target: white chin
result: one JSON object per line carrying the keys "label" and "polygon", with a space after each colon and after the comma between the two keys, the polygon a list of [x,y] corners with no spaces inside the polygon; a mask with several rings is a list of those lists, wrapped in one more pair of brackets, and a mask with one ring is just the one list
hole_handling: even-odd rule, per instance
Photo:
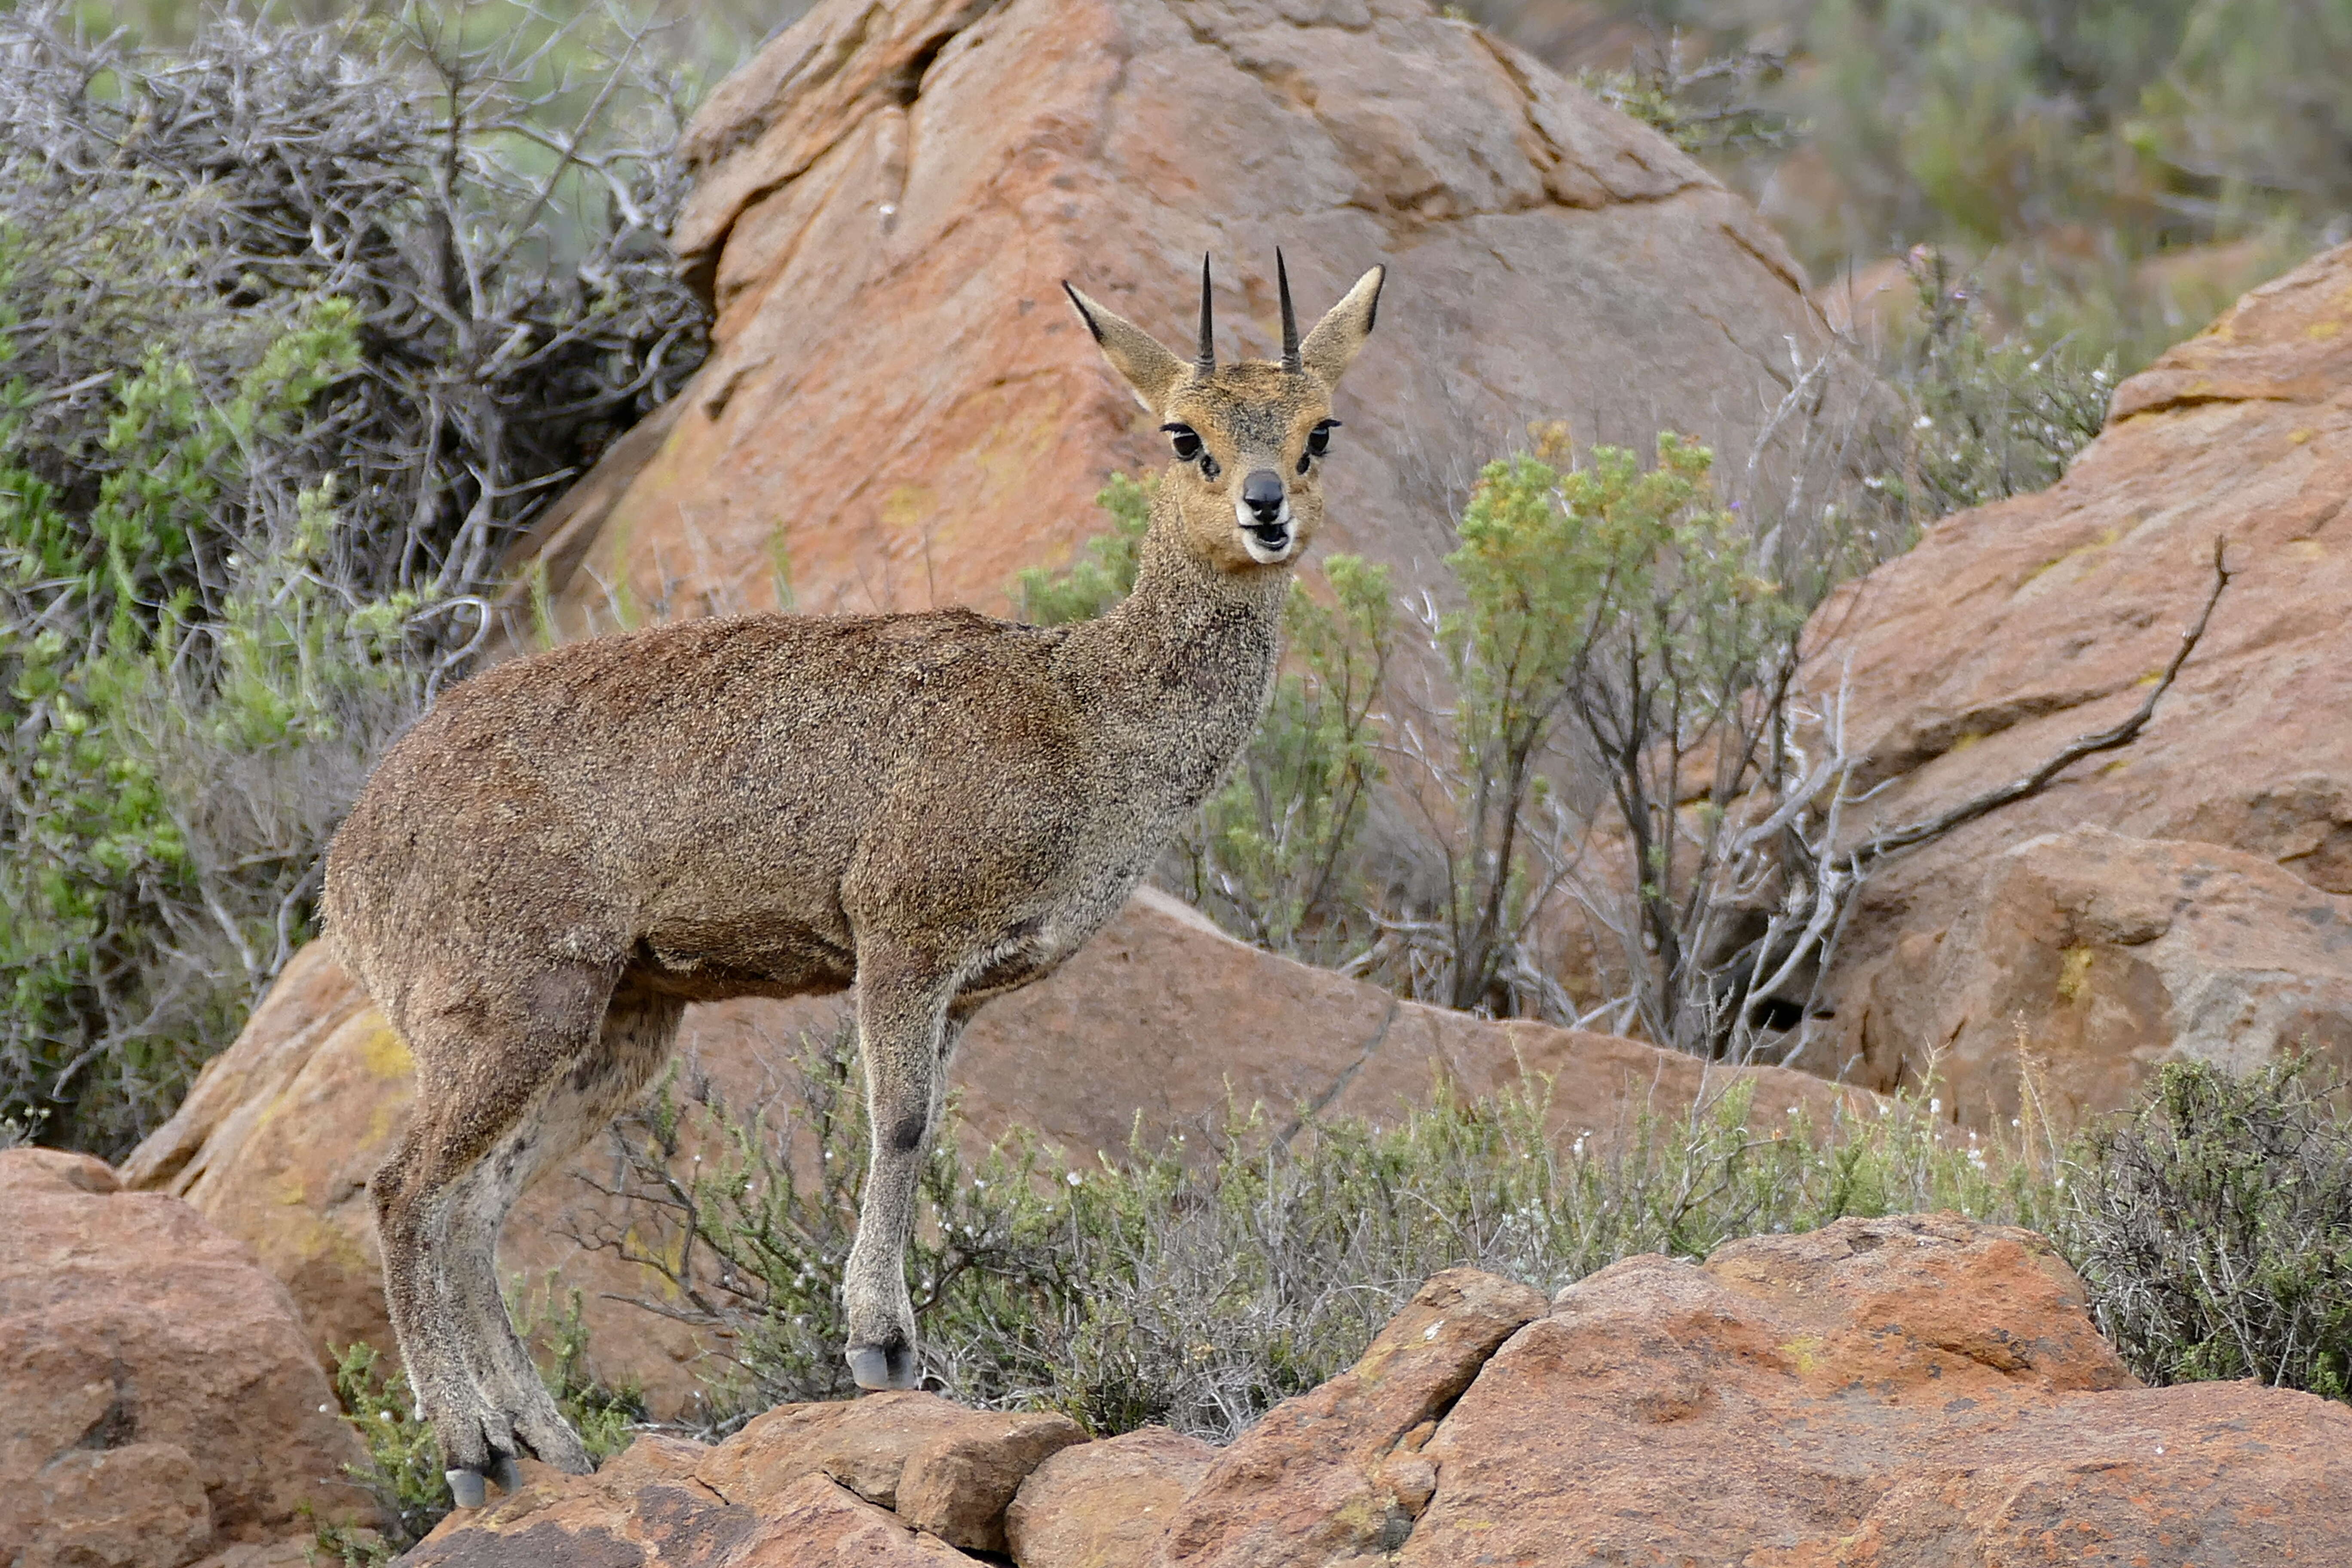
{"label": "white chin", "polygon": [[1235,504],[1235,517],[1246,552],[1255,562],[1263,564],[1276,564],[1285,562],[1296,552],[1297,546],[1297,536],[1292,527],[1292,515],[1286,500],[1278,513],[1279,543],[1269,542],[1253,524],[1245,507]]}

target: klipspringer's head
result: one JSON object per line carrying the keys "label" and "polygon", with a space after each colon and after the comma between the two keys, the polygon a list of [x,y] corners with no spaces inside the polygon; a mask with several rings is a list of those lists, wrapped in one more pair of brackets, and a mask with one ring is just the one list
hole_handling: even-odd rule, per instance
{"label": "klipspringer's head", "polygon": [[1170,437],[1175,460],[1162,479],[1162,498],[1172,500],[1192,552],[1229,573],[1286,567],[1298,561],[1321,521],[1323,468],[1339,423],[1331,413],[1338,383],[1372,331],[1386,268],[1375,265],[1301,340],[1297,331],[1284,263],[1277,250],[1277,286],[1282,319],[1283,359],[1218,364],[1214,352],[1208,258],[1203,259],[1197,354],[1182,360],[1140,329],[1066,283],[1065,289],[1105,356]]}

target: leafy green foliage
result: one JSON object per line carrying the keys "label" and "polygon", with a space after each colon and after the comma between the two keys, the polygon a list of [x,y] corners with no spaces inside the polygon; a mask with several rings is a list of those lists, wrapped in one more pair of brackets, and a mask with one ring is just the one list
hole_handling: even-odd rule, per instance
{"label": "leafy green foliage", "polygon": [[[2340,89],[2352,59],[2352,12],[2289,0],[1611,0],[1596,9],[1619,26],[1560,26],[1555,10],[1514,0],[1479,0],[1479,18],[1543,51],[1547,28],[1559,26],[1555,62],[1573,68],[1582,40],[1600,41],[1611,68],[1584,73],[1602,98],[1653,123],[1754,196],[1817,279],[1927,244],[1952,253],[1978,276],[2001,331],[2040,345],[2067,341],[2085,365],[2113,355],[2125,374],[2200,326],[2231,299],[2320,245],[2341,242],[2352,200],[2352,108]],[[1619,64],[1627,23],[1647,24],[1651,37]]]}
{"label": "leafy green foliage", "polygon": [[[369,1453],[369,1470],[359,1479],[375,1497],[400,1547],[422,1539],[453,1507],[430,1425],[416,1414],[407,1384],[394,1375],[376,1349],[362,1342],[348,1346],[339,1358],[334,1373],[335,1391],[345,1415],[352,1421]],[[352,1542],[339,1533],[330,1537],[323,1531],[320,1544],[336,1551],[355,1564],[385,1560],[390,1552],[375,1553],[373,1543]]]}
{"label": "leafy green foliage", "polygon": [[1017,574],[1013,594],[1023,621],[1040,626],[1056,626],[1097,617],[1126,597],[1134,585],[1159,476],[1138,479],[1114,473],[1096,499],[1110,523],[1109,531],[1087,540],[1071,564],[1058,573],[1045,567],[1028,567]]}
{"label": "leafy green foliage", "polygon": [[[1562,427],[1542,430],[1535,450],[1487,465],[1459,524],[1460,546],[1448,558],[1463,603],[1431,626],[1454,698],[1449,734],[1414,752],[1424,819],[1443,849],[1446,895],[1423,927],[1450,1005],[1502,1013],[1559,1010],[1525,955],[1528,928],[1555,892],[1572,882],[1595,819],[1622,830],[1622,887],[1633,890],[1634,912],[1607,917],[1622,936],[1643,1023],[1660,1042],[1708,1052],[1711,1022],[1685,1016],[1706,995],[1698,970],[1719,955],[1695,950],[1693,933],[1707,919],[1725,815],[1786,738],[1773,721],[1794,668],[1796,637],[1811,600],[1763,573],[1775,546],[1714,494],[1709,451],[1672,434],[1660,435],[1653,467],[1624,448],[1598,447],[1578,465]],[[1567,803],[1556,793],[1561,758],[1593,784],[1595,798]]]}
{"label": "leafy green foliage", "polygon": [[2250,1377],[2338,1399],[2352,1398],[2352,1132],[2308,1061],[2292,1061],[2239,1079],[2204,1063],[2168,1063],[2134,1113],[2094,1131],[2081,1152],[2060,1235],[2092,1291],[2095,1319],[2135,1372],[2154,1384]]}
{"label": "leafy green foliage", "polygon": [[[1458,1264],[1481,1265],[1550,1289],[1638,1251],[1696,1257],[1735,1235],[1814,1226],[1838,1217],[1939,1207],[2019,1223],[2044,1223],[2049,1194],[2025,1166],[1942,1138],[1923,1102],[1898,1100],[1878,1118],[1755,1117],[1741,1088],[1681,1115],[1642,1115],[1620,1129],[1557,1130],[1544,1087],[1475,1101],[1442,1087],[1395,1127],[1295,1121],[1237,1106],[1219,1128],[1073,1166],[1017,1131],[968,1165],[952,1125],[943,1128],[923,1170],[909,1274],[929,1377],[957,1399],[987,1405],[1063,1409],[1100,1435],[1159,1421],[1221,1441],[1347,1365],[1428,1274]],[[602,1240],[666,1277],[658,1308],[728,1331],[735,1365],[716,1392],[719,1426],[776,1402],[845,1395],[838,1299],[868,1147],[847,1028],[827,1040],[804,1039],[787,1089],[752,1115],[674,1087],[614,1134],[630,1173],[625,1219]]]}
{"label": "leafy green foliage", "polygon": [[[156,348],[122,388],[98,443],[104,472],[85,510],[74,510],[22,439],[23,418],[0,416],[0,763],[14,784],[0,811],[0,964],[9,1002],[0,1038],[6,1114],[56,1118],[44,1131],[84,1145],[114,1150],[168,1111],[198,1062],[226,1039],[299,936],[331,802],[311,787],[350,788],[366,748],[416,707],[428,669],[408,656],[410,628],[436,605],[423,594],[362,595],[332,583],[329,560],[338,520],[328,488],[257,495],[253,455],[303,440],[320,391],[350,373],[357,356],[351,310],[327,299],[294,327],[264,341],[225,401],[201,397],[191,366]],[[232,495],[263,511],[233,549],[208,561],[202,541]],[[19,412],[32,395],[20,379],[0,396]]]}
{"label": "leafy green foliage", "polygon": [[627,18],[608,6],[488,32],[489,6],[455,3],[307,26],[221,14],[170,52],[92,41],[52,4],[0,14],[0,1121],[115,1157],[159,1121],[310,928],[320,851],[377,751],[487,639],[499,556],[562,480],[673,388],[702,355],[702,321],[657,237],[680,187],[666,153],[679,104],[645,72]]}

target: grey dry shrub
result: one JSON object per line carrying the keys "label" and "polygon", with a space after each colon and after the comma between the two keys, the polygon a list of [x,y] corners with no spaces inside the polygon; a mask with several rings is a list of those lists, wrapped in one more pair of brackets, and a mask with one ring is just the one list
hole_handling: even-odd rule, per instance
{"label": "grey dry shrub", "polygon": [[500,553],[562,483],[677,387],[706,352],[701,308],[674,279],[662,232],[682,189],[669,155],[681,105],[632,21],[601,5],[565,21],[463,4],[313,27],[216,15],[184,48],[147,52],[83,37],[64,7],[38,5],[0,16],[0,1117],[38,1124],[42,1138],[117,1155],[162,1118],[310,929],[319,850],[378,749],[480,645]]}
{"label": "grey dry shrub", "polygon": [[[2017,1223],[2045,1223],[2047,1189],[2026,1164],[1940,1139],[1925,1102],[1895,1101],[1879,1117],[1754,1116],[1746,1087],[1717,1093],[1685,1115],[1643,1115],[1622,1128],[1552,1131],[1544,1087],[1474,1100],[1443,1087],[1394,1127],[1297,1119],[1237,1106],[1217,1125],[1074,1165],[1018,1130],[968,1163],[950,1117],[925,1166],[908,1271],[929,1378],[957,1399],[980,1405],[1059,1408],[1102,1435],[1156,1422],[1225,1442],[1272,1406],[1343,1370],[1430,1273],[1469,1263],[1553,1289],[1635,1252],[1698,1257],[1733,1236],[1813,1227],[1841,1216],[1942,1208]],[[802,1039],[768,1108],[745,1112],[704,1086],[676,1079],[612,1134],[619,1181],[599,1227],[580,1237],[639,1262],[663,1280],[639,1305],[722,1332],[730,1361],[713,1388],[716,1430],[781,1402],[846,1396],[838,1299],[868,1152],[851,1029]]]}
{"label": "grey dry shrub", "polygon": [[2092,1291],[2095,1320],[2137,1374],[2157,1384],[2250,1377],[2338,1399],[2352,1397],[2352,1131],[2312,1063],[2294,1059],[2238,1079],[2204,1062],[2168,1064],[2133,1113],[2093,1131],[2079,1154],[2059,1234]]}

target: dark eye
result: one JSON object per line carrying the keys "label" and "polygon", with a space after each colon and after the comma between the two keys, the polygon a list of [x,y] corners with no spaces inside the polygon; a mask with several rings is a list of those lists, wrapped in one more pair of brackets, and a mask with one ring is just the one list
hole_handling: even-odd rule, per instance
{"label": "dark eye", "polygon": [[1308,433],[1306,448],[1297,462],[1297,472],[1302,476],[1308,472],[1311,460],[1328,456],[1331,430],[1339,426],[1340,421],[1326,420],[1319,423]]}
{"label": "dark eye", "polygon": [[1200,457],[1202,449],[1202,439],[1191,427],[1179,422],[1163,426],[1163,431],[1171,435],[1174,455],[1179,461],[1190,462]]}

